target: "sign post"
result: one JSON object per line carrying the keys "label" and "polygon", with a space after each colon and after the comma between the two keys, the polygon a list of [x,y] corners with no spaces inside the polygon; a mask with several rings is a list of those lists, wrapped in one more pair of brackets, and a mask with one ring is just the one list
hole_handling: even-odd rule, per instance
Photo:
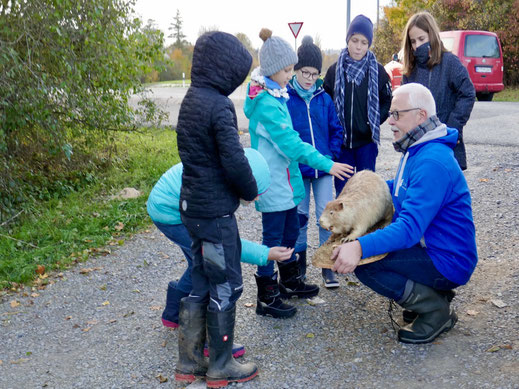
{"label": "sign post", "polygon": [[295,38],[295,50],[297,53],[297,37],[302,27],[303,23],[304,22],[291,22],[293,23],[288,23],[289,27],[293,34]]}

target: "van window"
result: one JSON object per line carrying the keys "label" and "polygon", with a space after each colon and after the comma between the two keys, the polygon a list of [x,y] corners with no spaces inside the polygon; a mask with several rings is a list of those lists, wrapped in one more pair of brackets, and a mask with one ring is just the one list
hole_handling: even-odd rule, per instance
{"label": "van window", "polygon": [[485,35],[467,35],[465,43],[465,57],[470,57],[500,58],[499,48],[497,39],[493,36]]}
{"label": "van window", "polygon": [[447,50],[452,52],[454,42],[454,38],[448,37],[442,37],[441,40],[444,46]]}

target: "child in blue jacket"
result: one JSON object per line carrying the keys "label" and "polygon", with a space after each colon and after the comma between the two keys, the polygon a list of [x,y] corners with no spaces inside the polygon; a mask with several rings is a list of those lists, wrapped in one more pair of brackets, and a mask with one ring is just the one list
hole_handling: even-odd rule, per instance
{"label": "child in blue jacket", "polygon": [[[288,85],[288,91],[290,98],[287,103],[294,129],[298,132],[303,141],[312,145],[322,154],[334,160],[339,156],[343,137],[343,129],[338,118],[333,101],[323,88],[323,81],[319,78],[322,66],[322,56],[320,48],[314,44],[311,36],[305,36],[298,50],[298,62],[295,66],[295,75]],[[305,191],[305,197],[298,206],[300,228],[295,250],[303,276],[306,276],[306,262],[307,238],[310,198],[310,191],[313,190],[316,217],[318,221],[327,203],[334,199],[332,176],[325,172],[310,167],[304,164],[299,165],[302,174]],[[325,288],[336,288],[340,285],[334,273],[329,269],[321,269]],[[331,233],[317,224],[319,229],[319,246],[326,242]]]}
{"label": "child in blue jacket", "polygon": [[[334,162],[320,153],[311,145],[302,141],[298,134],[293,128],[286,102],[288,95],[286,87],[292,77],[294,65],[299,61],[290,44],[278,37],[272,35],[269,29],[261,29],[260,36],[264,42],[259,52],[260,66],[252,72],[244,107],[245,114],[249,120],[249,132],[251,139],[251,147],[259,151],[267,161],[271,176],[271,188],[255,204],[258,211],[262,212],[263,244],[269,247],[277,246],[294,247],[299,233],[299,219],[297,213],[297,206],[305,196],[303,182],[299,168],[299,161],[342,179],[349,176],[352,172],[351,166]],[[256,314],[267,315],[277,318],[291,317],[297,312],[295,307],[282,302],[280,298],[309,298],[318,294],[318,286],[305,283],[295,256],[288,261],[278,264],[280,279],[279,283],[272,263],[259,267],[256,276],[258,291]]]}

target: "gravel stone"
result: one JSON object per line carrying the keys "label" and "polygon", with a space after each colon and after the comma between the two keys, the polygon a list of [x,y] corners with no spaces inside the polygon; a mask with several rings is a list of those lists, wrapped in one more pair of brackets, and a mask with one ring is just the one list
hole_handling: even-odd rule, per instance
{"label": "gravel stone", "polygon": [[[388,300],[367,289],[353,276],[339,276],[341,287],[335,290],[320,289],[319,297],[325,303],[312,305],[303,300],[290,300],[299,309],[294,318],[281,320],[255,315],[256,293],[254,266],[243,264],[244,292],[237,304],[236,341],[245,344],[247,352],[242,360],[257,362],[260,376],[250,382],[230,386],[240,388],[504,388],[519,388],[519,263],[517,253],[519,238],[517,223],[519,219],[519,159],[516,145],[467,142],[469,168],[466,175],[472,194],[480,262],[470,282],[459,288],[453,305],[459,316],[458,325],[429,345],[410,345],[399,343],[388,316]],[[159,388],[182,387],[173,381],[177,354],[177,331],[164,328],[160,321],[168,281],[179,278],[186,267],[186,262],[179,248],[167,240],[156,228],[151,228],[133,237],[107,255],[95,257],[64,272],[49,276],[50,284],[43,290],[25,288],[22,292],[4,294],[0,299],[0,388]],[[261,217],[252,206],[240,207],[237,213],[241,236],[254,241],[261,241]],[[383,127],[383,137],[377,165],[378,173],[389,179],[395,171],[399,156],[392,148],[387,127]],[[309,259],[318,245],[317,228],[312,214],[309,232]],[[308,281],[322,286],[320,270],[308,265]],[[199,381],[187,386],[191,389],[205,388],[205,382]],[[507,306],[498,309],[491,301],[501,299]],[[395,307],[394,318],[401,323],[401,308]],[[241,136],[245,146],[249,144],[248,134]],[[79,273],[82,268],[96,269],[84,274]],[[21,305],[14,307],[10,304],[14,299]],[[466,314],[468,310],[477,311],[475,315]],[[161,376],[168,382],[160,383]]]}

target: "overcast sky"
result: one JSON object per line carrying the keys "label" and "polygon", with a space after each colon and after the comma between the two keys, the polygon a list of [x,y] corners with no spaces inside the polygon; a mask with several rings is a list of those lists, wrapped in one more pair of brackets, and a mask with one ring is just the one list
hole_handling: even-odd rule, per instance
{"label": "overcast sky", "polygon": [[[234,34],[239,33],[246,33],[255,48],[259,48],[262,42],[258,35],[262,27],[266,27],[272,30],[274,35],[280,36],[293,44],[294,38],[287,23],[292,22],[304,22],[297,39],[298,46],[304,36],[320,37],[322,49],[342,49],[345,45],[346,28],[347,0],[295,0],[264,0],[260,1],[236,0],[137,0],[135,10],[145,23],[150,19],[155,20],[155,26],[164,32],[167,44],[172,43],[172,39],[166,38],[171,32],[167,29],[173,21],[178,8],[183,22],[183,31],[188,41],[194,44],[201,28],[217,27],[219,30]],[[377,16],[377,0],[351,0],[350,13],[352,19],[359,14],[367,15],[375,24]],[[390,4],[392,0],[379,0],[380,10],[380,18],[384,17],[382,7]]]}

